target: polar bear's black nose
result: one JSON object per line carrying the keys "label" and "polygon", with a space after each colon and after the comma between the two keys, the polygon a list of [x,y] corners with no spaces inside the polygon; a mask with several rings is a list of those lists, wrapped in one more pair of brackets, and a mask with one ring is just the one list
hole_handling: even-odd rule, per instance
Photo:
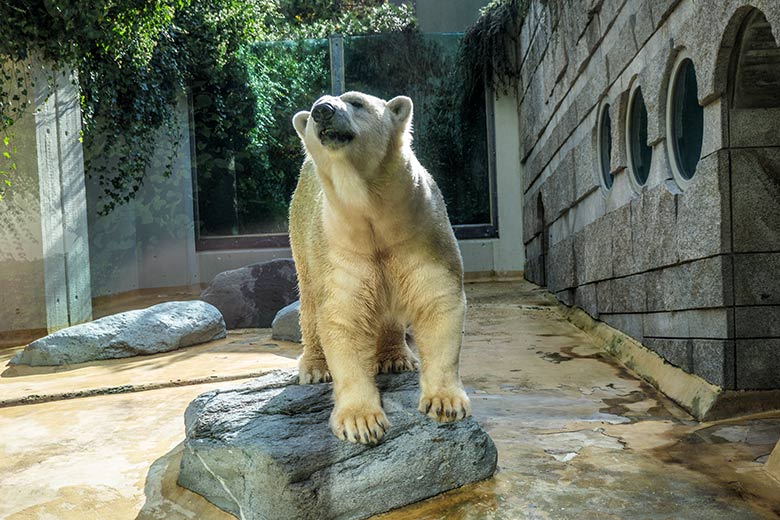
{"label": "polar bear's black nose", "polygon": [[327,102],[323,102],[314,106],[312,110],[312,116],[315,122],[319,124],[329,121],[333,116],[335,112],[335,107],[331,103]]}

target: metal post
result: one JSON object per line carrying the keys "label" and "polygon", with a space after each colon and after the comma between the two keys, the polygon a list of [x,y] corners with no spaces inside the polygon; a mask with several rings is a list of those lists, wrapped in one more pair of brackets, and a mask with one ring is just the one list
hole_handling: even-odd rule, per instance
{"label": "metal post", "polygon": [[344,44],[342,35],[334,34],[329,37],[330,60],[331,68],[331,73],[332,95],[338,96],[344,93]]}

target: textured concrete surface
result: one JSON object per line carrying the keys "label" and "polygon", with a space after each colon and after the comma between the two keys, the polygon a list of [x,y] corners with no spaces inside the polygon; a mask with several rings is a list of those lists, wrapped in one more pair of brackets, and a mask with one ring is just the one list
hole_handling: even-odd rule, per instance
{"label": "textured concrete surface", "polygon": [[[670,401],[610,359],[589,336],[566,320],[541,289],[522,282],[468,285],[469,308],[462,360],[463,379],[472,399],[475,418],[492,437],[498,449],[499,467],[495,477],[378,517],[383,520],[520,519],[674,519],[739,520],[779,518],[780,485],[764,467],[780,435],[780,412],[724,422],[698,423]],[[183,412],[192,399],[206,391],[240,383],[221,382],[0,408],[0,518],[77,520],[88,519],[227,519],[232,517],[176,484],[184,435]],[[293,361],[274,352],[296,352],[295,345],[269,341],[270,331],[256,331],[240,337],[258,344],[251,347],[222,340],[220,352],[203,350],[194,358],[181,359],[174,353],[157,357],[157,363],[187,365],[183,378],[205,377],[241,365],[247,372]],[[84,368],[96,377],[108,378],[111,374],[148,379],[151,367],[126,360],[103,362]],[[30,388],[45,394],[81,369],[38,376],[24,374],[8,379],[26,380]]]}
{"label": "textured concrete surface", "polygon": [[7,363],[19,349],[8,349],[0,352],[0,407],[111,393],[120,393],[194,384],[256,377],[270,370],[295,367],[300,345],[271,341],[270,329],[244,329],[229,332],[226,338],[176,351],[149,356],[92,362],[60,367],[42,367],[12,366]]}
{"label": "textured concrete surface", "polygon": [[244,520],[320,520],[325,519],[358,520],[395,509],[492,476],[496,468],[497,452],[492,440],[472,417],[452,423],[440,424],[417,411],[419,396],[418,374],[411,372],[378,375],[377,383],[390,427],[380,443],[373,445],[343,442],[333,435],[328,424],[332,386],[328,383],[299,385],[297,370],[274,372],[233,389],[202,394],[188,406],[185,416],[186,439],[178,483]]}

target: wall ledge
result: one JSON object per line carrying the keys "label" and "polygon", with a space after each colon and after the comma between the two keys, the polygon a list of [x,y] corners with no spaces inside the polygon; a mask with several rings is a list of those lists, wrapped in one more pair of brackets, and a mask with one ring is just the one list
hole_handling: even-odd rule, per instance
{"label": "wall ledge", "polygon": [[[780,409],[780,390],[752,391],[728,390],[713,384],[668,363],[657,354],[632,338],[602,322],[594,319],[581,309],[558,304],[562,315],[573,324],[594,338],[597,344],[632,372],[656,388],[691,414],[699,421],[706,422]],[[780,448],[776,448],[773,456],[776,460],[776,476],[780,481]]]}

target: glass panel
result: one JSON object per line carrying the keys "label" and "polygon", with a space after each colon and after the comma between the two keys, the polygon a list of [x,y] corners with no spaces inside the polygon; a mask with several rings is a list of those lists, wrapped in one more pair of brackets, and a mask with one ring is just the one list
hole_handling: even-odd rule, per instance
{"label": "glass panel", "polygon": [[675,157],[682,176],[686,179],[691,179],[695,173],[701,152],[703,140],[703,109],[698,102],[698,92],[695,71],[692,61],[686,58],[682,63],[677,74],[673,92],[673,112],[672,117]]}
{"label": "glass panel", "polygon": [[631,106],[630,115],[630,150],[634,177],[640,185],[644,185],[647,181],[649,175],[652,156],[652,148],[647,145],[648,120],[648,116],[641,89],[637,89]]}
{"label": "glass panel", "polygon": [[458,65],[457,56],[462,34],[449,33],[431,34],[407,33],[387,34],[345,38],[345,89],[360,91],[388,100],[398,95],[407,95],[414,101],[414,150],[419,160],[434,177],[444,196],[452,224],[489,224],[491,220],[491,200],[485,94],[483,84],[473,89],[466,89],[465,75]]}
{"label": "glass panel", "polygon": [[[286,233],[288,204],[296,183],[303,156],[301,145],[291,123],[292,115],[297,111],[309,107],[314,99],[330,91],[330,64],[328,43],[325,39],[282,42],[261,42],[241,51],[241,68],[225,72],[228,80],[225,84],[193,86],[193,113],[195,152],[195,166],[197,170],[199,237],[261,234],[266,233]],[[232,117],[228,120],[216,117],[213,105],[217,89],[221,90]]]}
{"label": "glass panel", "polygon": [[611,170],[610,159],[611,161],[612,142],[611,127],[610,106],[606,105],[603,110],[601,122],[599,144],[600,142],[600,164],[605,187],[609,189],[612,187],[614,180]]}

